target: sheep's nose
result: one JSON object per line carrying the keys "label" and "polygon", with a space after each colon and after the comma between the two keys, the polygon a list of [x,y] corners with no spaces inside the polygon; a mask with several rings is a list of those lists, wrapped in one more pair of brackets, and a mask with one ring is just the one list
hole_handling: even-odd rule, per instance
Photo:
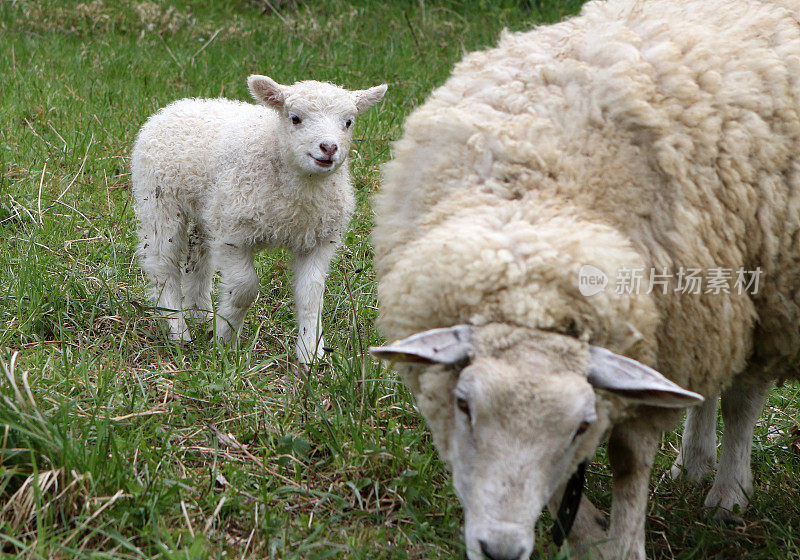
{"label": "sheep's nose", "polygon": [[319,146],[320,149],[325,156],[331,157],[338,151],[338,146],[334,143],[320,143]]}
{"label": "sheep's nose", "polygon": [[479,543],[481,551],[488,560],[520,560],[525,550],[525,546],[517,547],[513,547],[514,551],[511,550],[512,547],[506,544],[498,543],[491,543],[484,540],[480,540]]}

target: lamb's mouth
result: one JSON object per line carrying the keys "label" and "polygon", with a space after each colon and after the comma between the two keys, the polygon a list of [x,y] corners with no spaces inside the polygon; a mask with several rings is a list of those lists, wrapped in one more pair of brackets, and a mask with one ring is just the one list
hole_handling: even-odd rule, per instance
{"label": "lamb's mouth", "polygon": [[317,165],[323,168],[330,168],[333,164],[333,158],[318,158],[309,153],[308,155],[314,160]]}

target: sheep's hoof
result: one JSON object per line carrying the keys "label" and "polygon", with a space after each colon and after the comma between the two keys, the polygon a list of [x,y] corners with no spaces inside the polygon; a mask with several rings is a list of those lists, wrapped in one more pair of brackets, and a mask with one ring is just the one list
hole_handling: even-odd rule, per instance
{"label": "sheep's hoof", "polygon": [[716,465],[715,458],[712,456],[699,460],[695,460],[690,463],[686,464],[676,461],[672,466],[670,470],[670,475],[673,480],[683,479],[695,484],[699,483],[711,473],[712,473]]}
{"label": "sheep's hoof", "polygon": [[713,512],[714,520],[729,527],[742,527],[745,523],[740,515],[746,510],[752,490],[752,485],[745,482],[730,482],[724,485],[717,480],[705,499],[704,506],[709,512]]}
{"label": "sheep's hoof", "polygon": [[724,526],[731,528],[736,528],[744,526],[745,522],[741,515],[747,504],[735,503],[728,507],[719,504],[719,501],[716,505],[712,505],[707,501],[705,507],[708,512],[713,514],[714,521]]}
{"label": "sheep's hoof", "polygon": [[744,527],[746,523],[742,517],[730,511],[723,508],[717,508],[713,516],[714,520],[718,523],[729,528],[737,528]]}

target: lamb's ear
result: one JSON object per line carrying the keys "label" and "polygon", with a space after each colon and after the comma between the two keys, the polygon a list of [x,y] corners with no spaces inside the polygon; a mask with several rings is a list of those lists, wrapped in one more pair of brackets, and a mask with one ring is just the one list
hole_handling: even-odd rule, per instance
{"label": "lamb's ear", "polygon": [[691,406],[701,402],[705,399],[700,395],[682,388],[651,368],[635,360],[622,356],[603,348],[590,345],[590,364],[588,380],[593,386],[621,395],[635,403],[661,407],[676,408]]}
{"label": "lamb's ear", "polygon": [[357,90],[352,92],[356,105],[357,112],[360,113],[368,109],[383,98],[388,86],[385,83],[365,90]]}
{"label": "lamb's ear", "polygon": [[434,329],[415,334],[406,338],[385,346],[371,347],[369,350],[372,355],[380,359],[404,362],[425,363],[455,364],[468,361],[473,348],[472,327],[465,325],[458,325],[450,327]]}
{"label": "lamb's ear", "polygon": [[279,84],[267,76],[259,75],[250,75],[247,80],[248,86],[252,96],[258,101],[275,108],[280,108],[283,104],[285,100],[285,90],[286,86]]}

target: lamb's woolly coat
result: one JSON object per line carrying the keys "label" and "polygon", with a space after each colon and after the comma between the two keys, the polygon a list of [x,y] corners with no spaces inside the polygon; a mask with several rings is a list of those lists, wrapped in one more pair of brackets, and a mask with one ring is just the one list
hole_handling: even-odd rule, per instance
{"label": "lamb's woolly coat", "polygon": [[[796,376],[800,368],[800,200],[800,3],[722,0],[613,0],[587,3],[579,17],[524,33],[504,33],[497,48],[470,54],[456,66],[450,79],[406,120],[404,133],[384,171],[384,187],[376,198],[375,244],[381,309],[378,324],[389,341],[441,326],[500,324],[565,334],[621,353],[651,365],[683,387],[713,398],[734,381],[764,386],[764,378]],[[611,533],[622,541],[609,555],[642,557],[646,482],[660,430],[675,416],[649,412],[611,435],[612,449],[649,449],[630,461],[640,478],[620,494],[637,495],[635,512],[612,511]],[[412,368],[405,378],[416,395],[443,456],[448,457],[451,432],[456,425],[452,377],[429,374],[432,369]],[[734,437],[738,451],[723,455],[719,468],[729,473],[710,505],[745,505],[750,465],[741,455],[761,401],[755,397]],[[674,290],[680,269],[733,270],[761,271],[758,292],[685,294]],[[606,290],[587,298],[577,289],[581,266],[591,264],[603,270],[612,283]],[[621,271],[643,269],[641,290],[617,295],[614,282]],[[674,275],[668,290],[647,291],[650,270]],[[728,408],[731,425],[742,395],[733,395]],[[477,537],[467,547],[478,558]],[[650,423],[638,444],[634,434]]]}
{"label": "lamb's woolly coat", "polygon": [[[787,9],[758,2],[650,0],[587,3],[581,17],[525,33],[504,33],[497,49],[472,53],[456,66],[450,79],[407,119],[404,133],[384,171],[386,183],[376,199],[375,241],[381,306],[380,327],[390,340],[433,327],[497,321],[575,334],[651,363],[682,386],[712,396],[752,359],[764,365],[780,363],[785,374],[796,372],[800,359],[800,168],[796,155],[800,152],[800,26]],[[759,293],[751,297],[732,294],[689,296],[673,292],[617,296],[612,288],[592,297],[582,297],[577,288],[578,269],[585,264],[599,266],[613,282],[619,269],[641,267],[676,273],[682,268],[762,269]],[[624,322],[644,336],[632,349]]]}
{"label": "lamb's woolly coat", "polygon": [[[133,152],[138,156],[132,159],[133,173],[139,175],[156,173],[158,188],[152,192],[139,192],[138,188],[150,189],[150,182],[134,181],[134,194],[139,202],[140,214],[145,215],[166,199],[174,203],[176,213],[188,210],[201,219],[201,226],[229,243],[259,248],[284,247],[296,252],[308,252],[322,239],[337,238],[346,227],[354,207],[354,198],[350,181],[349,167],[344,165],[327,175],[299,176],[285,165],[277,141],[279,113],[269,107],[225,99],[184,99],[169,104],[149,119],[140,132]],[[325,189],[315,188],[324,182]]]}
{"label": "lamb's woolly coat", "polygon": [[[320,315],[325,279],[331,259],[355,206],[346,157],[351,146],[354,118],[383,97],[386,85],[352,92],[328,83],[307,80],[285,87],[264,76],[253,75],[248,80],[252,95],[267,107],[222,99],[185,99],[168,105],[149,119],[139,133],[131,156],[132,182],[139,225],[141,262],[150,282],[151,295],[160,308],[167,310],[171,338],[183,340],[191,339],[184,311],[203,322],[211,309],[211,284],[215,270],[222,271],[215,334],[227,341],[241,328],[244,316],[258,293],[258,279],[253,264],[253,254],[264,248],[283,247],[294,253],[295,298],[299,334],[297,348],[299,361],[306,362],[323,354]],[[189,235],[188,225],[193,224],[196,235]],[[188,254],[185,268],[180,262]]]}

